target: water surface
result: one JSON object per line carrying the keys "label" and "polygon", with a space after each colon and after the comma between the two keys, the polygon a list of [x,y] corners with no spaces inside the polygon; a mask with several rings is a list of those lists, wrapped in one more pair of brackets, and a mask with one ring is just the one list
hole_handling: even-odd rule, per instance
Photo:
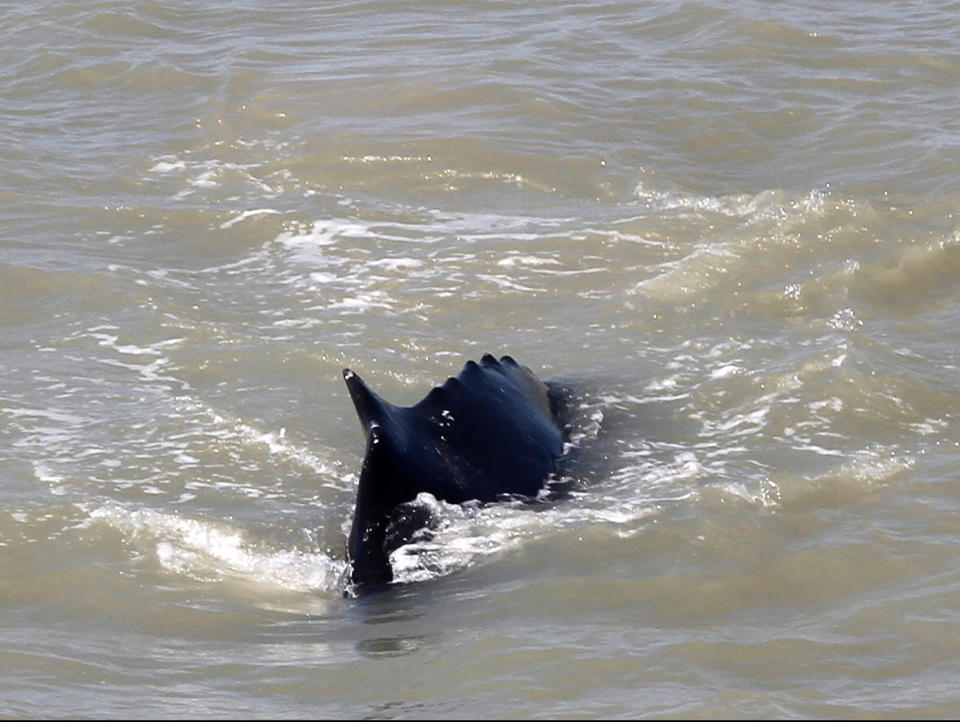
{"label": "water surface", "polygon": [[[960,271],[960,6],[956,3],[476,3],[62,2],[12,3],[0,10],[0,596],[2,714],[24,717],[955,717],[960,701],[960,494],[958,490]],[[574,497],[553,505],[434,506],[443,526],[434,540],[400,549],[393,561],[403,585],[361,600],[343,599],[339,583],[363,443],[339,370],[349,365],[391,402],[410,404],[482,352],[509,353],[540,375],[578,389]]]}

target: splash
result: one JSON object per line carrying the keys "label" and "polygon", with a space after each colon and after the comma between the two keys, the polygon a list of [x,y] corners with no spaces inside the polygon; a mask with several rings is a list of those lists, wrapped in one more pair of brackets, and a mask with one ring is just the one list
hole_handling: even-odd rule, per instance
{"label": "splash", "polygon": [[251,541],[243,530],[224,522],[165,513],[149,509],[132,509],[114,504],[106,504],[90,512],[90,522],[106,524],[122,533],[129,543],[144,552],[152,553],[160,566],[169,572],[207,582],[233,578],[295,591],[335,592],[345,564],[323,553],[292,549],[276,549],[262,543]]}

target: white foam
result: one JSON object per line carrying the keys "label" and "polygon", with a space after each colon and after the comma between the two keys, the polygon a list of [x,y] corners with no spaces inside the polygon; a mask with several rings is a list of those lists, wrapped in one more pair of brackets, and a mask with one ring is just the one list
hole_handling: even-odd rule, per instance
{"label": "white foam", "polygon": [[494,284],[499,287],[502,291],[509,292],[520,292],[525,294],[532,293],[544,293],[548,290],[544,288],[533,287],[524,285],[513,280],[509,277],[501,275],[481,274],[477,274],[477,278]]}
{"label": "white foam", "polygon": [[439,522],[439,528],[427,539],[416,539],[394,551],[390,558],[396,581],[405,583],[421,581],[445,575],[469,565],[479,556],[489,557],[515,546],[528,536],[539,520],[534,513],[505,504],[484,506],[474,504],[456,505],[439,501],[429,494],[421,492],[414,503],[427,506],[432,517]]}
{"label": "white foam", "polygon": [[349,313],[364,313],[373,309],[381,309],[390,310],[394,307],[386,294],[380,291],[371,291],[366,293],[361,293],[351,297],[346,297],[325,306],[326,310],[337,310]]}
{"label": "white foam", "polygon": [[551,509],[534,508],[522,502],[506,502],[488,505],[473,504],[455,505],[439,501],[429,494],[421,493],[415,503],[427,506],[438,525],[432,533],[402,546],[390,555],[396,582],[417,582],[443,576],[501,554],[563,528],[579,528],[596,524],[613,526],[617,535],[626,536],[633,534],[651,517],[661,513],[661,505],[645,495],[627,500],[614,500],[586,494],[583,499],[592,498],[598,505],[563,504]]}
{"label": "white foam", "polygon": [[774,509],[782,507],[782,494],[779,485],[771,480],[764,479],[757,490],[751,489],[745,482],[728,482],[721,484],[718,488],[728,494],[745,500],[750,503],[763,508]]}
{"label": "white foam", "polygon": [[384,268],[391,271],[397,271],[403,269],[411,269],[423,267],[423,262],[417,259],[401,257],[403,258],[388,258],[371,261],[366,265],[374,267]]}
{"label": "white foam", "polygon": [[911,469],[915,464],[915,458],[908,454],[892,454],[881,448],[862,451],[857,457],[841,466],[831,476],[851,481],[868,486],[872,486],[886,483],[898,475]]}
{"label": "white foam", "polygon": [[945,420],[941,418],[928,418],[923,421],[910,424],[911,428],[920,435],[936,435],[945,433],[949,428],[949,423]]}
{"label": "white foam", "polygon": [[269,208],[259,208],[245,211],[223,223],[220,226],[221,229],[229,228],[251,217],[268,214],[279,214],[279,211]]}
{"label": "white foam", "polygon": [[710,373],[710,379],[721,379],[740,374],[744,371],[740,366],[733,364],[728,364],[716,369]]}
{"label": "white foam", "polygon": [[57,423],[63,425],[74,427],[82,426],[89,422],[89,419],[78,415],[52,409],[44,409],[23,407],[21,408],[8,408],[3,410],[7,415],[16,418],[24,416],[43,418]]}
{"label": "white foam", "polygon": [[215,180],[218,174],[217,169],[209,169],[202,172],[189,181],[190,185],[202,188],[213,188],[219,185],[217,181]]}
{"label": "white foam", "polygon": [[172,161],[160,161],[148,170],[150,172],[165,174],[169,173],[175,170],[182,170],[186,168],[186,163],[182,160],[176,160]]}
{"label": "white foam", "polygon": [[344,161],[350,163],[360,163],[364,164],[379,163],[402,162],[416,162],[431,161],[430,156],[426,156],[388,155],[390,156],[371,154],[360,156],[343,156]]}
{"label": "white foam", "polygon": [[823,214],[826,194],[817,188],[798,198],[790,198],[781,190],[764,190],[757,194],[733,194],[721,196],[712,196],[650,189],[639,183],[635,191],[639,201],[651,209],[658,211],[686,211],[700,213],[706,212],[753,222],[763,219],[783,220],[792,217],[800,217]]}
{"label": "white foam", "polygon": [[[662,262],[660,272],[639,281],[630,292],[663,302],[674,302],[703,293],[730,279],[731,275],[741,272],[745,264],[772,246],[792,243],[791,228],[823,217],[825,209],[825,197],[823,192],[815,190],[799,198],[789,198],[781,191],[764,191],[756,195],[702,196],[690,194],[649,191],[640,186],[637,193],[640,200],[659,214],[668,209],[699,216],[707,212],[720,215],[725,226],[735,224],[739,229],[731,228],[719,238],[713,232],[693,245],[682,258]],[[761,228],[751,228],[758,223]]]}
{"label": "white foam", "polygon": [[335,591],[346,564],[324,554],[292,549],[268,549],[248,541],[243,531],[224,522],[193,518],[146,509],[128,509],[112,503],[95,509],[89,514],[92,522],[107,524],[123,533],[131,544],[153,550],[159,564],[168,571],[204,581],[211,581],[234,577],[295,591]]}
{"label": "white foam", "polygon": [[540,267],[541,266],[560,265],[560,262],[554,258],[546,258],[538,256],[526,255],[512,255],[498,261],[497,265],[505,267],[524,266]]}
{"label": "white foam", "polygon": [[[345,472],[340,461],[330,462],[307,449],[298,446],[287,439],[283,427],[278,431],[263,431],[239,419],[227,417],[201,404],[185,399],[180,399],[179,405],[185,413],[202,413],[214,422],[221,429],[207,429],[207,434],[223,438],[236,437],[241,443],[266,447],[268,452],[289,461],[295,462],[316,473],[324,479],[323,485],[336,489],[352,488],[356,481],[356,475],[352,472]],[[331,479],[341,483],[332,483]]]}
{"label": "white foam", "polygon": [[329,246],[334,244],[341,238],[367,238],[374,237],[370,226],[362,223],[330,220],[312,222],[307,230],[295,230],[282,232],[275,238],[275,242],[294,250],[301,250],[318,246]]}

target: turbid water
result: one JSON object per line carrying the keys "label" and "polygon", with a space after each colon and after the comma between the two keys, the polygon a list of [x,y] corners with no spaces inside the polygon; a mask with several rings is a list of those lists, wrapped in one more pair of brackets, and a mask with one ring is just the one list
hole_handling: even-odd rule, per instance
{"label": "turbid water", "polygon": [[[956,717],[960,712],[960,221],[960,3],[571,2],[63,2],[7,2],[0,12],[0,715],[20,717]],[[441,525],[435,537],[400,549],[392,559],[400,584],[364,599],[343,598],[340,579],[364,442],[339,371],[350,366],[391,402],[410,404],[482,353],[510,354],[542,376],[577,389],[575,455],[568,498],[543,504],[432,505]]]}

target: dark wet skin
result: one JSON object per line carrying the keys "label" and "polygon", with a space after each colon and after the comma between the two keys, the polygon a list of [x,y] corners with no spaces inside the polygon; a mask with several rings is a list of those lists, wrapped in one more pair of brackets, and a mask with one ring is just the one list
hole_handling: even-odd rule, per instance
{"label": "dark wet skin", "polygon": [[506,495],[534,497],[558,471],[563,458],[565,436],[559,394],[507,355],[499,360],[488,354],[478,363],[469,360],[459,375],[434,388],[420,403],[409,407],[393,406],[372,392],[356,374],[346,369],[343,375],[359,416],[368,443],[359,481],[354,519],[348,541],[349,592],[360,593],[380,588],[394,580],[388,555],[430,523],[428,511],[410,503],[423,491],[447,503],[492,502]]}

